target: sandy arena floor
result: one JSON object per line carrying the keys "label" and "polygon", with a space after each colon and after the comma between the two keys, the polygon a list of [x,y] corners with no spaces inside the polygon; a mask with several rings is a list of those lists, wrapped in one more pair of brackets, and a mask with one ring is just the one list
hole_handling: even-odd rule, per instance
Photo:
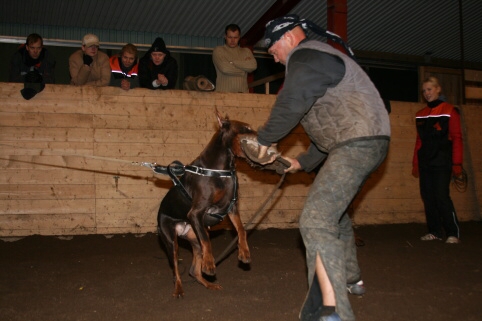
{"label": "sandy arena floor", "polygon": [[[303,245],[297,229],[285,230],[271,229],[251,232],[248,240],[252,254],[252,265],[239,266],[234,252],[217,266],[217,280],[224,288],[219,291],[207,290],[187,276],[192,254],[188,248],[182,248],[181,253],[185,298],[177,299],[170,297],[173,287],[171,271],[165,254],[158,243],[157,234],[148,234],[142,237],[119,235],[109,238],[102,236],[77,236],[70,240],[61,240],[55,237],[31,236],[15,242],[0,242],[0,319],[25,321],[62,320],[119,320],[134,321],[165,320],[184,321],[203,320],[236,321],[298,320],[298,315],[307,287]],[[410,224],[358,227],[357,232],[366,245],[357,249],[367,293],[362,297],[350,296],[358,321],[425,321],[482,320],[482,222],[461,223],[462,244],[451,245],[440,242],[422,242],[418,238],[426,232],[423,224]],[[231,231],[213,232],[213,247],[215,255],[222,252],[233,237]]]}

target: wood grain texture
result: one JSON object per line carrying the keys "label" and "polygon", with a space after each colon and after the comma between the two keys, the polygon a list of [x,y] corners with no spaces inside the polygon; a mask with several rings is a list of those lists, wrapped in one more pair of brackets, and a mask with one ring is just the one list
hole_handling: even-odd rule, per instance
{"label": "wood grain texture", "polygon": [[[193,92],[180,90],[160,91],[137,89],[126,92],[116,87],[75,87],[64,85],[47,85],[43,91],[30,100],[24,100],[20,94],[21,84],[0,83],[0,238],[37,234],[58,235],[136,233],[155,232],[157,211],[161,199],[172,185],[169,177],[153,173],[148,167],[135,166],[132,162],[153,162],[166,165],[176,160],[188,165],[209,142],[216,129],[215,108],[228,117],[248,123],[255,129],[263,125],[277,96],[269,95]],[[414,115],[424,105],[420,103],[391,102],[391,115],[392,139],[388,157],[381,167],[375,171],[353,203],[353,219],[356,224],[374,224],[424,222],[423,208],[418,189],[418,180],[411,176],[413,150],[416,137]],[[461,106],[462,119],[466,142],[464,166],[469,175],[469,188],[464,194],[452,189],[452,195],[460,220],[479,219],[481,192],[478,182],[482,179],[482,156],[478,146],[482,143],[480,106]],[[295,228],[315,173],[287,174],[282,187],[268,206],[262,221],[255,220],[256,228]],[[247,223],[281,177],[273,172],[255,170],[240,158],[237,162],[241,218]],[[279,143],[279,150],[291,158],[307,149],[309,140],[301,127],[297,127]]]}

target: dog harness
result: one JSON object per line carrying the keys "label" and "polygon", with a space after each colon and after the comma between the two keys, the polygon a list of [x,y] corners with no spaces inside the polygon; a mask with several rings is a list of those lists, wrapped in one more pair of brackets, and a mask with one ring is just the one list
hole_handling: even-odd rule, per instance
{"label": "dog harness", "polygon": [[210,177],[231,177],[233,180],[233,197],[226,212],[224,213],[205,213],[215,219],[212,223],[210,222],[209,226],[214,225],[222,221],[228,213],[230,213],[237,200],[238,188],[236,172],[234,168],[230,170],[224,170],[208,169],[192,165],[183,165],[180,161],[175,161],[167,166],[156,165],[152,167],[153,171],[160,174],[168,174],[174,185],[179,187],[179,189],[188,200],[192,202],[192,198],[178,178],[178,176],[182,176],[186,171],[198,175]]}

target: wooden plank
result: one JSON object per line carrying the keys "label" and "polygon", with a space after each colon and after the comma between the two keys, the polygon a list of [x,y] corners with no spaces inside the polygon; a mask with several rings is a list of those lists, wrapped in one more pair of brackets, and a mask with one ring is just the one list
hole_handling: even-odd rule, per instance
{"label": "wooden plank", "polygon": [[66,141],[91,142],[93,141],[94,131],[92,128],[53,128],[49,127],[45,128],[41,127],[2,127],[0,134],[0,142],[3,141]]}
{"label": "wooden plank", "polygon": [[0,237],[13,236],[24,236],[37,234],[42,235],[70,235],[91,234],[96,232],[95,223],[95,216],[92,214],[81,214],[64,213],[60,214],[24,214],[20,215],[14,214],[0,215]]}
{"label": "wooden plank", "polygon": [[96,187],[95,194],[96,198],[101,199],[153,199],[158,200],[159,203],[164,196],[168,190],[173,185],[170,180],[164,189],[158,186],[148,182],[138,185],[126,184],[125,185],[123,181],[119,182],[117,188],[115,184],[115,180],[113,180],[111,185],[103,185],[97,184]]}
{"label": "wooden plank", "polygon": [[18,237],[25,237],[33,235],[56,236],[69,239],[68,238],[75,235],[81,235],[102,234],[97,232],[97,228],[93,227],[89,227],[79,226],[72,228],[61,228],[63,227],[55,228],[49,227],[45,229],[31,229],[27,226],[26,228],[14,229],[0,230],[0,238],[13,239],[18,239]]}
{"label": "wooden plank", "polygon": [[114,217],[119,215],[123,217],[143,217],[146,215],[152,216],[153,212],[155,217],[159,208],[160,200],[158,199],[97,199],[95,212],[97,213],[97,220],[98,222],[105,219],[106,216]]}
{"label": "wooden plank", "polygon": [[107,227],[128,227],[132,230],[146,226],[157,226],[157,209],[148,213],[143,214],[145,215],[134,215],[131,213],[106,213],[98,214],[96,218],[96,225],[98,228]]}
{"label": "wooden plank", "polygon": [[480,70],[473,70],[465,69],[464,72],[465,81],[478,82],[482,82],[482,71]]}
{"label": "wooden plank", "polygon": [[58,199],[54,200],[48,199],[34,199],[30,200],[22,199],[14,199],[12,200],[0,200],[0,217],[2,217],[6,214],[10,215],[15,214],[21,216],[27,214],[31,215],[52,214],[63,214],[67,215],[74,214],[93,214],[95,210],[95,199]]}
{"label": "wooden plank", "polygon": [[20,96],[17,98],[4,101],[1,106],[0,111],[14,113],[44,113],[51,114],[49,113],[64,114],[92,114],[92,110],[96,110],[92,104],[91,108],[86,108],[86,104],[81,100],[75,100],[70,96],[63,97],[59,96],[55,97],[55,101],[46,99],[48,97],[41,97],[45,99],[33,101],[29,104],[24,103],[25,99]]}
{"label": "wooden plank", "polygon": [[126,143],[119,142],[115,143],[109,143],[95,144],[94,147],[95,155],[106,157],[123,158],[131,158],[133,157],[144,158],[144,161],[156,161],[155,157],[170,156],[172,161],[179,159],[184,163],[194,160],[194,155],[199,155],[204,148],[204,146],[200,144],[157,144],[135,143]]}
{"label": "wooden plank", "polygon": [[465,93],[466,99],[482,99],[482,87],[476,87],[466,86],[465,89]]}
{"label": "wooden plank", "polygon": [[[20,84],[4,84],[0,89],[0,139],[0,207],[0,222],[15,222],[6,229],[0,229],[0,235],[23,235],[27,233],[49,235],[99,233],[142,233],[155,231],[157,211],[161,199],[173,184],[168,176],[155,174],[148,167],[134,166],[133,162],[156,162],[164,166],[177,159],[186,164],[192,161],[209,141],[217,128],[214,108],[233,119],[247,122],[254,128],[262,126],[268,117],[276,95],[268,95],[139,90],[126,92],[114,87],[99,88],[49,85],[34,101],[26,101],[19,96]],[[420,103],[394,102],[390,116],[392,133],[390,149],[386,161],[371,176],[355,201],[355,219],[360,224],[424,221],[423,206],[419,193],[418,180],[411,176],[411,165],[415,140],[415,112],[425,106]],[[476,150],[482,138],[478,125],[482,120],[479,106],[462,106],[462,120],[466,136],[466,163],[470,179],[468,193],[457,193],[452,187],[452,197],[461,219],[471,219],[482,196],[482,190],[476,184],[482,177],[482,153]],[[281,189],[270,203],[266,217],[256,228],[279,228],[296,227],[307,194],[316,174],[301,172],[287,175]],[[278,174],[253,168],[240,158],[236,163],[239,180],[240,209],[243,222],[248,221],[280,178]],[[286,138],[279,142],[279,149],[284,155],[295,156],[306,150],[310,142],[301,126],[297,126]],[[87,217],[88,224],[81,224],[82,216]]]}
{"label": "wooden plank", "polygon": [[99,234],[109,235],[116,234],[128,234],[126,233],[140,234],[140,235],[148,233],[157,233],[157,225],[155,225],[149,226],[145,225],[143,226],[137,226],[133,228],[129,226],[125,227],[109,226],[101,226],[96,229],[96,233]]}
{"label": "wooden plank", "polygon": [[180,112],[182,111],[169,115],[165,115],[159,114],[155,116],[132,116],[128,117],[116,115],[94,115],[94,128],[107,128],[130,129],[139,130],[137,129],[160,130],[200,130],[208,128],[215,128],[210,124],[215,125],[215,120],[210,118],[209,120],[205,117],[200,117],[194,122],[187,122],[184,120],[189,119],[190,115],[188,112]]}
{"label": "wooden plank", "polygon": [[95,184],[94,175],[93,173],[86,171],[77,171],[65,169],[45,170],[35,170],[29,169],[15,170],[4,169],[0,168],[0,184],[38,184],[42,185],[47,184]]}
{"label": "wooden plank", "polygon": [[43,185],[9,184],[2,184],[0,187],[0,200],[48,200],[81,199],[95,199],[95,185],[69,185],[47,184]]}
{"label": "wooden plank", "polygon": [[6,156],[15,155],[58,155],[62,156],[73,155],[92,155],[92,143],[86,142],[78,142],[34,141],[0,141],[0,155]]}
{"label": "wooden plank", "polygon": [[20,113],[0,112],[0,127],[71,127],[71,124],[75,124],[75,128],[92,128],[93,120],[93,116],[90,114],[52,114],[36,112],[28,113]]}
{"label": "wooden plank", "polygon": [[96,143],[111,143],[115,142],[132,143],[144,143],[159,144],[164,143],[169,144],[196,144],[207,143],[215,133],[214,131],[199,130],[185,131],[146,130],[142,129],[137,130],[123,129],[124,128],[118,129],[108,128],[110,129],[96,129],[93,136]]}

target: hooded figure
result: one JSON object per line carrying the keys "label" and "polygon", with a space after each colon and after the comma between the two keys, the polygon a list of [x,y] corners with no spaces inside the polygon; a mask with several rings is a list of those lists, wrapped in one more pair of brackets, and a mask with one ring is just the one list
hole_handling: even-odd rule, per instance
{"label": "hooded figure", "polygon": [[166,47],[164,40],[162,38],[158,37],[144,56],[140,59],[139,66],[139,81],[141,87],[152,89],[173,89],[176,85],[178,74],[178,68],[177,61],[171,56],[169,51]]}

